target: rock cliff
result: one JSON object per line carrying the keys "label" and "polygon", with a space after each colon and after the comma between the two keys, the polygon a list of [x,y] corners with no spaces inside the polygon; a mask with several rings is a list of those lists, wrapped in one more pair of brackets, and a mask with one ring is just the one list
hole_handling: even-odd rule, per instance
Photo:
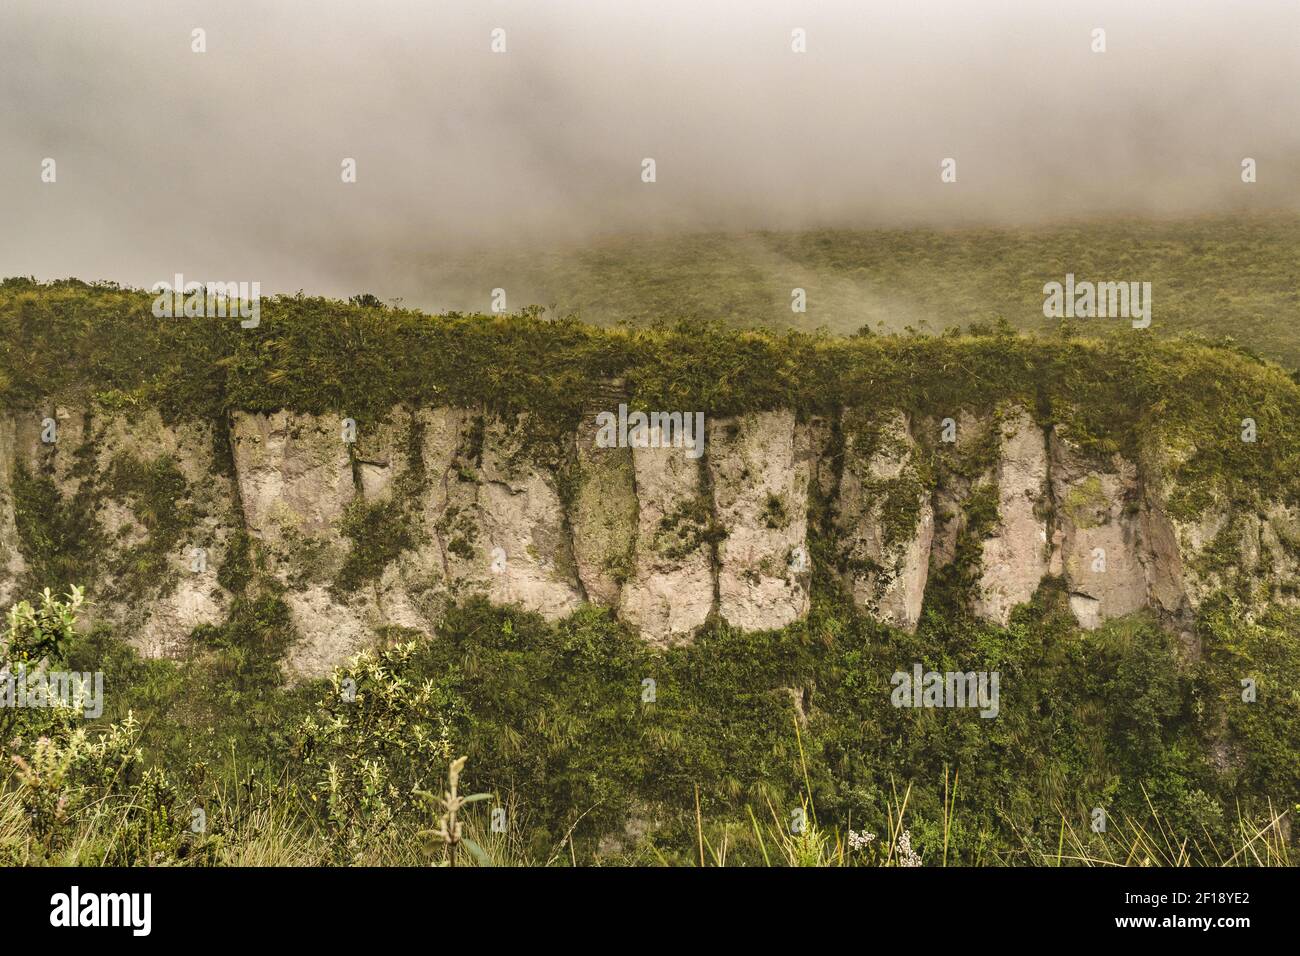
{"label": "rock cliff", "polygon": [[[1026,406],[1008,404],[942,419],[913,419],[898,409],[846,408],[837,417],[804,421],[782,409],[707,419],[703,454],[651,441],[629,447],[600,447],[593,418],[585,417],[556,457],[530,445],[526,416],[502,418],[479,408],[395,407],[381,421],[357,424],[333,415],[235,413],[221,426],[163,422],[157,411],[39,405],[0,413],[0,602],[16,600],[38,586],[88,585],[92,620],[118,625],[147,655],[178,655],[195,626],[220,623],[250,578],[283,597],[300,637],[288,660],[295,675],[319,675],[391,626],[433,632],[447,603],[477,593],[557,620],[587,602],[607,608],[653,644],[683,642],[710,618],[744,629],[780,628],[808,613],[816,554],[858,607],[895,627],[915,629],[936,573],[958,561],[972,583],[967,606],[978,616],[1001,624],[1049,578],[1062,582],[1081,627],[1146,609],[1185,633],[1197,604],[1218,587],[1239,587],[1251,601],[1296,600],[1300,511],[1279,501],[1250,511],[1214,494],[1195,522],[1170,517],[1178,457],[1156,451],[1144,460],[1085,453],[1062,425],[1040,422]],[[74,566],[53,559],[55,536],[80,536],[86,560]]]}

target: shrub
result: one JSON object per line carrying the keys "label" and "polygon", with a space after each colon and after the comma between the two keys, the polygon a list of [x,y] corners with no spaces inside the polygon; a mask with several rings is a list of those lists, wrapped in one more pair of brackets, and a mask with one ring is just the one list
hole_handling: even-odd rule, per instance
{"label": "shrub", "polygon": [[322,805],[322,816],[329,830],[336,859],[355,860],[364,852],[367,838],[379,838],[398,823],[411,824],[416,818],[416,792],[443,773],[453,754],[453,727],[463,709],[448,680],[418,679],[409,674],[408,664],[418,645],[407,641],[382,652],[366,651],[333,673],[315,711],[303,721],[300,730],[300,750],[308,777],[312,800]]}

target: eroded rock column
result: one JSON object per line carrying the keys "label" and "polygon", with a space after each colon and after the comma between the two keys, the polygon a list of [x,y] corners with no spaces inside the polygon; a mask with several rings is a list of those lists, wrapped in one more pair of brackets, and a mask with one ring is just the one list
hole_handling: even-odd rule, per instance
{"label": "eroded rock column", "polygon": [[1146,563],[1143,559],[1140,529],[1140,494],[1136,466],[1116,455],[1104,463],[1086,461],[1061,428],[1052,435],[1052,489],[1056,507],[1052,572],[1065,578],[1069,592],[1070,606],[1081,626],[1092,630],[1105,620],[1144,609],[1148,604]]}
{"label": "eroded rock column", "polygon": [[842,421],[844,459],[834,522],[845,569],[845,583],[856,604],[883,621],[911,631],[919,620],[928,577],[934,520],[929,491],[919,465],[919,451],[904,414],[894,411],[878,419],[860,409],[845,410]]}
{"label": "eroded rock column", "polygon": [[999,424],[998,460],[995,469],[997,485],[997,521],[991,535],[983,540],[980,586],[973,608],[977,616],[1006,625],[1014,607],[1031,599],[1049,568],[1050,546],[1048,539],[1048,459],[1045,433],[1026,409],[1012,406],[1003,412]]}
{"label": "eroded rock column", "polygon": [[792,411],[772,411],[709,422],[707,452],[716,520],[726,533],[717,546],[719,613],[732,626],[754,630],[780,628],[805,615],[809,606],[810,561],[807,550],[808,489],[810,477],[809,437],[806,430],[797,429]]}
{"label": "eroded rock column", "polygon": [[639,630],[643,638],[658,645],[680,642],[705,622],[714,604],[714,582],[710,538],[713,529],[711,500],[704,493],[702,461],[687,456],[687,449],[678,447],[632,448],[638,508],[636,539],[631,572],[620,596],[620,617]]}
{"label": "eroded rock column", "polygon": [[284,596],[300,638],[289,650],[288,669],[299,676],[320,676],[361,648],[380,619],[372,599],[357,594],[343,604],[330,593],[351,548],[342,527],[346,510],[356,495],[352,459],[342,431],[343,416],[300,415],[281,410],[270,415],[238,412],[231,417],[232,451],[248,529],[261,546],[272,574],[286,586]]}

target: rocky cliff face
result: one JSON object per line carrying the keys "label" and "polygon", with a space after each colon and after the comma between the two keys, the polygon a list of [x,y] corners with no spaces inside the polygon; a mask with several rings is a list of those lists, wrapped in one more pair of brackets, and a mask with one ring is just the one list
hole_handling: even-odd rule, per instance
{"label": "rocky cliff face", "polygon": [[94,602],[91,619],[118,625],[147,655],[176,655],[195,626],[221,623],[246,581],[281,595],[301,636],[288,662],[296,675],[320,675],[388,627],[432,632],[447,604],[475,593],[558,619],[587,602],[606,607],[657,645],[685,641],[711,617],[745,629],[781,628],[807,613],[816,552],[858,607],[895,627],[915,628],[934,577],[957,562],[970,582],[969,606],[976,615],[1002,624],[1049,576],[1062,581],[1082,627],[1148,608],[1185,634],[1197,603],[1218,588],[1235,586],[1253,600],[1296,600],[1300,511],[1277,502],[1254,512],[1215,497],[1195,523],[1170,518],[1175,453],[1140,461],[1086,456],[1064,428],[1043,427],[1025,407],[1011,406],[940,420],[911,420],[898,410],[848,409],[836,418],[802,422],[785,410],[708,420],[704,453],[695,458],[679,447],[598,447],[593,423],[585,420],[558,453],[533,446],[526,418],[505,420],[472,408],[395,408],[382,422],[349,429],[340,416],[235,413],[224,428],[186,423],[166,425],[155,411],[95,411],[47,406],[0,414],[0,600],[7,604],[44,585],[87,584]]}
{"label": "rocky cliff face", "polygon": [[843,465],[837,488],[827,488],[834,493],[834,529],[840,550],[844,581],[856,603],[891,624],[911,630],[920,618],[927,580],[933,539],[934,521],[929,491],[920,467],[922,455],[905,416],[897,411],[878,420],[855,409],[842,414]]}

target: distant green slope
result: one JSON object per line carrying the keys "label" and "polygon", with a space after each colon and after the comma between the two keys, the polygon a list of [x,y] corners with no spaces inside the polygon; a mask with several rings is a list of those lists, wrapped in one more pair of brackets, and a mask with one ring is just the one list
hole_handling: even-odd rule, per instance
{"label": "distant green slope", "polygon": [[[461,257],[419,263],[425,279],[418,299],[443,308],[485,311],[493,288],[505,288],[511,309],[534,303],[599,324],[681,317],[848,333],[868,324],[873,330],[900,330],[909,325],[934,331],[1002,317],[1019,329],[1039,330],[1055,324],[1042,316],[1043,284],[1073,272],[1080,280],[1152,282],[1155,308],[1152,327],[1157,333],[1194,332],[1214,337],[1226,335],[1293,368],[1300,367],[1300,217],[1245,217],[1168,222],[1116,221],[1031,229],[822,231],[613,238],[585,245],[479,250]],[[807,290],[808,313],[797,315],[789,307],[792,288]]]}

